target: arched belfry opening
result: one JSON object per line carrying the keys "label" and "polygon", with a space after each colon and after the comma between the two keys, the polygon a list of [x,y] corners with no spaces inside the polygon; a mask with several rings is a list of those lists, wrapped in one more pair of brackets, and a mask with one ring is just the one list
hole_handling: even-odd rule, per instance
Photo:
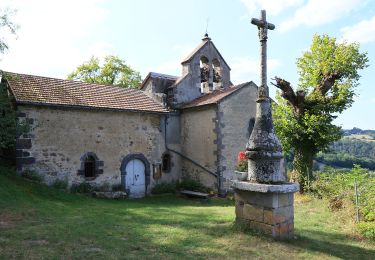
{"label": "arched belfry opening", "polygon": [[212,62],[213,70],[213,84],[214,90],[219,89],[223,87],[222,82],[222,68],[221,68],[219,60],[215,58]]}
{"label": "arched belfry opening", "polygon": [[209,90],[209,85],[210,67],[209,61],[206,56],[202,56],[200,59],[200,69],[201,87],[201,93],[207,93]]}

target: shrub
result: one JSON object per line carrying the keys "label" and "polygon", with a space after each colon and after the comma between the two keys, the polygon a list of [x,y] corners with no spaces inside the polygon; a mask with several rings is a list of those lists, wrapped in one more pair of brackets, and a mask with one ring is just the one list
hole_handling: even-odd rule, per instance
{"label": "shrub", "polygon": [[176,189],[176,184],[174,183],[160,183],[155,185],[152,191],[153,194],[162,194],[171,193],[175,193]]}
{"label": "shrub", "polygon": [[41,182],[43,181],[43,177],[40,175],[34,170],[27,169],[21,173],[21,176],[25,178],[26,179],[36,182]]}
{"label": "shrub", "polygon": [[365,237],[369,239],[375,240],[375,222],[361,222],[356,225],[356,226],[359,232]]}
{"label": "shrub", "polygon": [[356,165],[352,170],[335,169],[327,167],[321,172],[317,173],[316,180],[313,182],[312,189],[313,194],[320,198],[325,198],[329,200],[329,206],[331,210],[338,210],[344,207],[344,201],[353,205],[355,205],[356,198],[355,193],[354,183],[356,183],[359,203],[360,216],[360,220],[364,222],[358,224],[357,227],[360,233],[369,238],[373,237],[375,233],[375,174],[363,169],[360,166]]}
{"label": "shrub", "polygon": [[73,184],[70,189],[71,192],[76,193],[90,193],[94,191],[94,187],[89,183],[87,182],[83,182],[78,184]]}
{"label": "shrub", "polygon": [[202,184],[201,184],[199,180],[188,178],[184,178],[178,183],[177,188],[181,190],[188,190],[200,192],[207,192],[210,190]]}
{"label": "shrub", "polygon": [[55,188],[56,189],[61,189],[66,190],[68,186],[68,180],[66,179],[57,179],[52,183],[51,187]]}
{"label": "shrub", "polygon": [[240,160],[237,164],[236,170],[242,172],[247,172],[248,170],[248,161],[246,160]]}

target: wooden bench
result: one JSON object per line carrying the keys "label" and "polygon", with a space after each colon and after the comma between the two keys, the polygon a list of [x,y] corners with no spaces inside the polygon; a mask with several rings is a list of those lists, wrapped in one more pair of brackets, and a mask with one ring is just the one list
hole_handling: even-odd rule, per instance
{"label": "wooden bench", "polygon": [[180,193],[181,194],[186,196],[189,197],[204,199],[208,199],[209,198],[209,194],[200,192],[185,190],[181,190]]}

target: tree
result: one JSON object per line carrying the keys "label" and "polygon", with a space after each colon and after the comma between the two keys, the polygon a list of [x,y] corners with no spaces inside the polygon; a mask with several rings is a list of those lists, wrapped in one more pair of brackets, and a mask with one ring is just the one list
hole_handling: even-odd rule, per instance
{"label": "tree", "polygon": [[[7,76],[0,70],[0,150],[1,152],[14,150],[15,146],[16,135],[17,135],[16,131],[20,130],[19,135],[28,130],[23,126],[26,124],[20,124],[16,118],[16,112],[9,97],[8,92],[3,79]],[[15,13],[15,11],[7,8],[5,9],[0,9],[0,29],[5,28],[5,31],[9,31],[11,34],[15,34],[18,26],[10,20],[11,16]],[[3,54],[9,47],[4,38],[0,36],[0,54]]]}
{"label": "tree", "polygon": [[9,94],[6,84],[6,78],[12,77],[6,73],[3,72],[0,74],[2,79],[0,82],[0,152],[12,154],[15,148],[16,137],[21,135],[26,134],[30,131],[30,126],[26,120],[19,120],[16,115],[17,113],[12,98]]}
{"label": "tree", "polygon": [[279,90],[276,98],[278,105],[274,107],[275,119],[275,130],[281,140],[284,151],[294,151],[293,174],[300,184],[302,193],[311,178],[313,159],[319,151],[325,151],[330,143],[341,138],[341,128],[333,124],[333,120],[346,109],[350,107],[354,101],[355,91],[360,77],[358,71],[368,66],[367,53],[360,53],[359,44],[355,43],[339,42],[334,38],[327,35],[315,35],[310,50],[304,52],[302,57],[297,59],[297,67],[300,78],[297,90],[293,89],[288,81],[275,76],[275,85]]}
{"label": "tree", "polygon": [[[10,18],[14,13],[16,11],[7,8],[5,9],[0,9],[0,29],[4,27],[5,27],[6,31],[7,29],[11,34],[15,34],[18,27],[18,26],[11,21]],[[4,38],[2,36],[0,39],[0,53],[4,53],[9,47]]]}
{"label": "tree", "polygon": [[79,80],[84,82],[111,85],[117,85],[122,87],[131,88],[135,88],[139,86],[141,82],[141,78],[140,73],[134,70],[127,65],[124,60],[122,60],[116,56],[109,55],[104,58],[104,62],[103,66],[100,66],[100,62],[98,58],[93,57],[88,61],[77,67],[75,71],[68,75],[67,79],[74,80]]}

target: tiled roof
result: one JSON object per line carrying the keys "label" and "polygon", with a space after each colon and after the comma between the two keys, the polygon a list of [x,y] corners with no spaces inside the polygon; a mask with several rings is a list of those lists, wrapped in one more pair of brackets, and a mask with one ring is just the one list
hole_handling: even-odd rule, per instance
{"label": "tiled roof", "polygon": [[139,89],[143,89],[143,88],[148,80],[151,78],[152,79],[156,78],[168,80],[172,83],[176,81],[179,78],[176,76],[165,74],[153,72],[149,72],[148,74],[143,81],[140,86]]}
{"label": "tiled roof", "polygon": [[252,82],[248,82],[233,86],[232,86],[222,90],[215,90],[212,92],[204,95],[186,104],[181,108],[183,109],[197,107],[211,104],[215,104],[219,102],[224,98],[230,95],[245,86],[251,83]]}
{"label": "tiled roof", "polygon": [[142,91],[135,89],[125,88],[107,85],[103,85],[87,83],[76,81],[66,80],[37,76],[5,72],[3,76],[7,81],[14,96],[18,104],[30,104],[49,105],[90,108],[104,109],[127,110],[150,112],[156,112],[160,113],[169,112],[162,105],[156,102]]}

